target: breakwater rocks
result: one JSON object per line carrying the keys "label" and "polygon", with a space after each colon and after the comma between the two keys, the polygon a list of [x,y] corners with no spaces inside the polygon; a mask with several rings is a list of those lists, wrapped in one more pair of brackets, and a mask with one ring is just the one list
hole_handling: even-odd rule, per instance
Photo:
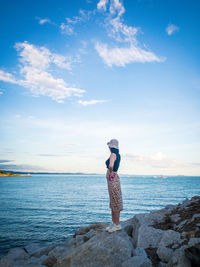
{"label": "breakwater rocks", "polygon": [[44,266],[53,267],[146,267],[156,266],[161,267],[169,267],[173,266],[182,267],[187,267],[200,266],[200,196],[196,196],[177,205],[168,205],[164,208],[160,210],[147,213],[137,214],[128,220],[121,222],[122,229],[113,233],[109,233],[104,229],[109,225],[101,222],[84,227],[82,227],[74,233],[73,237],[68,237],[64,242],[43,247],[36,244],[30,244],[23,248],[15,248],[10,250],[0,261],[0,267],[40,267]]}

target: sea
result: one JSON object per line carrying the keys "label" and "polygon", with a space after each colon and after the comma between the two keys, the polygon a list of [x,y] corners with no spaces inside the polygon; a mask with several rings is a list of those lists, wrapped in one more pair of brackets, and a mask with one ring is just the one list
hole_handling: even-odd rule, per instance
{"label": "sea", "polygon": [[[31,243],[39,243],[41,246],[64,241],[68,237],[73,235],[81,226],[85,226],[99,222],[111,223],[111,211],[109,207],[109,198],[106,177],[105,175],[63,174],[32,174],[32,177],[0,177],[0,257],[6,254],[11,248],[18,247],[23,247]],[[169,204],[177,204],[181,202],[186,198],[190,198],[196,195],[200,195],[200,176],[167,176],[163,178],[162,176],[123,175],[119,173],[124,208],[120,215],[120,222],[132,218],[135,214],[153,211],[160,209]]]}

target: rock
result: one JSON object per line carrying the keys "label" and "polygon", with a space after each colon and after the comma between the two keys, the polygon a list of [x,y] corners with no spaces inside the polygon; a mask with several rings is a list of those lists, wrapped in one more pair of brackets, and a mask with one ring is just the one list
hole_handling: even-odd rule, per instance
{"label": "rock", "polygon": [[180,209],[183,209],[190,205],[192,202],[192,201],[187,198],[180,204]]}
{"label": "rock", "polygon": [[165,217],[169,212],[166,208],[157,211],[154,211],[149,213],[145,213],[137,214],[133,217],[132,221],[133,229],[132,236],[138,235],[137,234],[138,229],[142,226],[150,226],[156,223],[159,223],[163,221]]}
{"label": "rock", "polygon": [[104,266],[115,267],[121,267],[122,262],[130,258],[133,253],[133,246],[131,240],[131,238],[127,235],[125,231],[118,231],[111,234],[104,230],[103,232],[95,236],[88,241],[84,243],[80,246],[75,248],[71,248],[60,256],[57,261],[56,267],[74,266],[85,267],[100,267]]}
{"label": "rock", "polygon": [[133,227],[133,225],[129,224],[123,227],[125,232],[131,237],[132,237]]}
{"label": "rock", "polygon": [[180,238],[180,234],[179,233],[172,230],[168,230],[164,232],[162,237],[158,245],[157,254],[161,261],[165,262],[169,262],[172,256],[173,252],[172,248],[167,247],[174,244],[178,244],[177,245],[181,242]]}
{"label": "rock", "polygon": [[26,267],[40,267],[45,266],[41,263],[48,257],[45,255],[41,256],[40,258],[34,257],[29,258],[28,261],[27,261],[21,266]]}
{"label": "rock", "polygon": [[[143,213],[135,215],[132,220],[133,229],[132,234],[134,246],[140,246],[146,248],[152,245],[152,246],[156,247],[156,245],[160,240],[162,230],[151,227],[151,225],[164,221],[166,215],[169,214],[169,210],[165,208],[160,210],[149,213]],[[144,238],[143,229],[145,232],[145,236]]]}
{"label": "rock", "polygon": [[146,250],[145,252],[144,248],[140,247],[137,247],[133,252],[133,256],[138,256],[147,257]]}
{"label": "rock", "polygon": [[0,267],[12,267],[16,266],[17,262],[23,262],[29,258],[29,256],[27,252],[22,248],[12,248],[0,261]]}
{"label": "rock", "polygon": [[74,245],[75,243],[75,238],[71,237],[67,237],[66,240],[56,245],[58,246],[69,247]]}
{"label": "rock", "polygon": [[171,204],[169,204],[165,206],[165,210],[166,209],[171,212],[173,210],[178,206]]}
{"label": "rock", "polygon": [[15,261],[16,260],[21,259],[25,259],[29,258],[29,256],[25,250],[23,249],[25,248],[14,248],[12,249],[8,252],[7,257],[8,258]]}
{"label": "rock", "polygon": [[50,256],[46,258],[42,263],[42,265],[50,267],[52,267],[56,264],[57,260],[54,256]]}
{"label": "rock", "polygon": [[78,230],[74,233],[73,237],[76,237],[76,235],[83,235],[90,231],[92,229],[97,233],[102,232],[108,225],[107,223],[103,223],[99,222],[100,223],[96,223],[85,227],[80,227],[79,230]]}
{"label": "rock", "polygon": [[166,230],[163,234],[159,244],[159,246],[166,246],[164,247],[174,244],[179,244],[181,241],[180,237],[180,233],[177,232],[172,230]]}
{"label": "rock", "polygon": [[180,219],[180,215],[178,214],[174,214],[170,216],[172,222],[178,222]]}
{"label": "rock", "polygon": [[157,250],[157,254],[161,261],[168,262],[169,262],[173,254],[173,250],[169,248],[165,247],[159,247]]}
{"label": "rock", "polygon": [[[16,248],[9,251],[0,261],[0,267],[73,267],[109,267],[146,266],[171,267],[191,267],[191,264],[199,266],[200,242],[200,238],[198,237],[200,212],[198,210],[200,203],[200,197],[185,200],[182,204],[174,205],[169,205],[160,210],[147,213],[138,214],[125,221],[121,222],[122,229],[113,233],[108,233],[105,229],[108,223],[96,223],[85,227],[81,227],[75,232],[73,236],[66,238],[66,240],[60,243],[42,247],[37,243],[28,244],[25,248]],[[166,218],[172,219],[166,222]],[[174,230],[164,230],[167,229],[173,229],[174,226]],[[182,232],[183,228],[185,232]]]}
{"label": "rock", "polygon": [[57,261],[58,257],[65,252],[69,250],[68,249],[67,247],[62,245],[59,245],[57,246],[52,250],[48,253],[48,257],[41,263],[43,264],[49,267],[55,266],[54,265]]}
{"label": "rock", "polygon": [[191,263],[190,263],[189,259],[186,258],[184,250],[185,247],[184,246],[180,248],[175,250],[173,253],[171,258],[168,264],[168,267],[175,267],[173,266],[180,267],[191,267]]}
{"label": "rock", "polygon": [[172,249],[177,249],[179,246],[179,244],[174,244],[173,246],[172,244]]}
{"label": "rock", "polygon": [[32,256],[40,258],[42,255],[48,255],[49,252],[56,247],[56,244],[52,245],[50,245],[43,247],[40,248],[33,253]]}
{"label": "rock", "polygon": [[86,242],[87,241],[91,238],[96,235],[96,232],[92,229],[84,235],[85,237]]}
{"label": "rock", "polygon": [[189,221],[186,219],[181,222],[176,226],[175,227],[176,230],[180,230],[184,225],[185,224]]}
{"label": "rock", "polygon": [[200,199],[200,197],[199,196],[195,196],[190,199],[185,199],[182,203],[178,203],[180,204],[179,207],[180,209],[184,209],[191,205],[191,204],[199,201]]}
{"label": "rock", "polygon": [[185,232],[182,232],[180,233],[182,238],[185,238],[186,237],[188,233],[184,231]]}
{"label": "rock", "polygon": [[25,251],[30,255],[31,255],[41,248],[41,245],[38,243],[30,243],[24,247]]}
{"label": "rock", "polygon": [[161,262],[159,262],[158,267],[167,267],[168,266],[167,263]]}
{"label": "rock", "polygon": [[50,257],[55,258],[57,259],[61,254],[67,250],[67,248],[63,246],[57,246],[52,250],[48,253],[49,258]]}
{"label": "rock", "polygon": [[133,236],[134,241],[134,245],[138,247],[148,248],[149,247],[158,247],[158,245],[161,239],[164,232],[163,230],[157,229],[154,228],[149,226],[144,225],[140,227],[138,231],[138,236],[134,237]]}
{"label": "rock", "polygon": [[152,265],[152,263],[150,259],[146,257],[140,256],[134,256],[123,262],[121,266],[124,267],[151,267]]}
{"label": "rock", "polygon": [[190,261],[193,267],[194,266],[200,266],[200,244],[197,244],[188,248],[185,248],[185,253],[186,259],[187,257]]}
{"label": "rock", "polygon": [[196,238],[192,237],[192,239],[191,237],[188,243],[189,248],[190,247],[196,245],[196,244],[200,244],[200,238]]}
{"label": "rock", "polygon": [[191,222],[195,220],[196,218],[200,218],[200,214],[194,214],[192,217]]}
{"label": "rock", "polygon": [[68,237],[65,241],[61,243],[56,246],[51,250],[48,253],[48,257],[41,263],[49,267],[53,267],[57,261],[57,258],[63,253],[67,251],[71,248],[74,248],[76,246],[75,239],[72,237]]}
{"label": "rock", "polygon": [[85,236],[86,235],[77,235],[74,242],[76,246],[79,246],[88,240]]}

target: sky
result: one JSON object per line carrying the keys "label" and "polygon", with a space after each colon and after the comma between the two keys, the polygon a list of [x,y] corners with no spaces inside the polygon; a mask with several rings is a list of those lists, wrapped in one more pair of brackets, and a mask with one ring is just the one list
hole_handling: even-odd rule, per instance
{"label": "sky", "polygon": [[111,155],[106,143],[113,138],[118,139],[121,158],[119,173],[125,174],[174,175],[200,175],[200,71],[199,34],[200,22],[199,18],[200,6],[199,1],[173,0],[74,0],[52,0],[44,1],[34,0],[1,1],[0,18],[0,33],[1,37],[0,50],[0,169],[5,170],[35,172],[78,172],[102,174],[106,172],[105,160]]}

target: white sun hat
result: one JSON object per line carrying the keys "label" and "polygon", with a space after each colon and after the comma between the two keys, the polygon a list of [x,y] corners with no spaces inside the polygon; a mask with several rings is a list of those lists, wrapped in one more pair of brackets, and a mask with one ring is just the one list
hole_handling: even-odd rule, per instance
{"label": "white sun hat", "polygon": [[119,149],[118,144],[119,146],[119,143],[117,139],[112,139],[107,143],[108,147],[113,148]]}

